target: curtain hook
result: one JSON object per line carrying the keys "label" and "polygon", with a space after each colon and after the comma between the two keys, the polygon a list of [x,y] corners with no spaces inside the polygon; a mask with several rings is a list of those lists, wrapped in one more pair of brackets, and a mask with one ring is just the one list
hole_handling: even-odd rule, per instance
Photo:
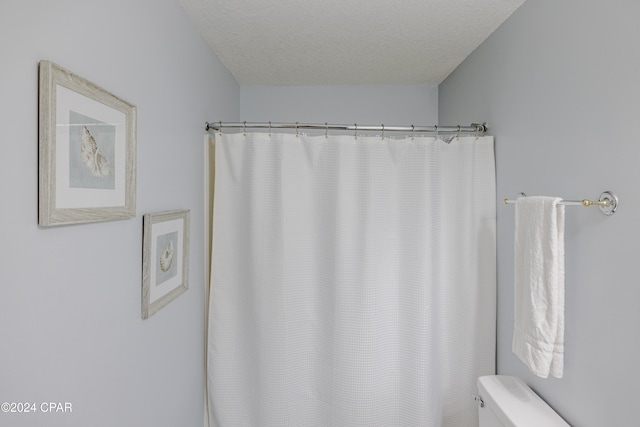
{"label": "curtain hook", "polygon": [[243,135],[246,136],[246,121],[244,121],[243,124]]}
{"label": "curtain hook", "polygon": [[295,127],[296,131],[296,138],[300,137],[299,136],[299,132],[298,127],[299,122],[296,121]]}
{"label": "curtain hook", "polygon": [[329,123],[325,122],[325,138],[328,138],[328,124]]}
{"label": "curtain hook", "polygon": [[222,136],[222,130],[223,124],[222,126],[222,121],[219,121],[219,132]]}
{"label": "curtain hook", "polygon": [[437,140],[438,136],[438,127],[439,126],[435,125],[435,137]]}
{"label": "curtain hook", "polygon": [[357,139],[357,123],[354,124],[355,129],[354,134],[354,138]]}
{"label": "curtain hook", "polygon": [[460,135],[461,127],[462,126],[458,125],[458,129],[456,137],[456,139],[460,140],[459,139]]}
{"label": "curtain hook", "polygon": [[382,138],[384,141],[384,135],[385,129],[384,124],[382,124]]}
{"label": "curtain hook", "polygon": [[269,137],[271,137],[271,121],[268,122],[269,126]]}
{"label": "curtain hook", "polygon": [[415,127],[412,123],[411,127],[412,129],[411,139],[414,140]]}

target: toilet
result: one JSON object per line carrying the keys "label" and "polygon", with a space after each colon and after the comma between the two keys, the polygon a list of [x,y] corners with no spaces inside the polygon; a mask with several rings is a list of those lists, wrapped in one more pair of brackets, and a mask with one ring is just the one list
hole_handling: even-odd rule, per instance
{"label": "toilet", "polygon": [[479,427],[571,427],[564,420],[519,378],[511,376],[497,375],[481,376],[477,382],[479,394],[474,398],[478,402],[479,412]]}

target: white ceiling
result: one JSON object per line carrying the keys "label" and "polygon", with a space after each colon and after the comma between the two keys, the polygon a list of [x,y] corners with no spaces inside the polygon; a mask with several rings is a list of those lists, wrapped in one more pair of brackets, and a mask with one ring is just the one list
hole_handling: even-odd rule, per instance
{"label": "white ceiling", "polygon": [[176,0],[182,5],[221,60],[241,85],[337,85],[376,84],[438,85],[478,46],[526,0]]}

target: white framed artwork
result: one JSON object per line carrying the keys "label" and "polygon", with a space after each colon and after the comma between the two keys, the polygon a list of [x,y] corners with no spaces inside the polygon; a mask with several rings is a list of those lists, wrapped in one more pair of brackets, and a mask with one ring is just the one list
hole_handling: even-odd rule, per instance
{"label": "white framed artwork", "polygon": [[188,289],[189,236],[190,230],[190,210],[178,210],[143,215],[143,269],[142,292],[142,318],[146,319],[168,304]]}
{"label": "white framed artwork", "polygon": [[87,80],[49,61],[39,61],[39,208],[38,223],[42,226],[49,226],[131,218],[135,217],[136,179],[136,107]]}

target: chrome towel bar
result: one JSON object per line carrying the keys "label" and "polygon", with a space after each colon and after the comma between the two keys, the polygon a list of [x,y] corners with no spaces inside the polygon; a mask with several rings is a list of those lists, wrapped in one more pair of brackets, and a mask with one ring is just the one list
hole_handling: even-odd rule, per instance
{"label": "chrome towel bar", "polygon": [[[591,200],[587,199],[579,200],[563,200],[558,203],[565,205],[580,205],[585,207],[594,206],[598,206],[604,215],[612,215],[616,210],[619,204],[617,196],[612,192],[608,191],[604,191],[600,196],[598,200]],[[515,204],[517,200],[512,200],[505,198],[504,201],[505,204]],[[526,197],[526,193],[519,193],[518,197]]]}

